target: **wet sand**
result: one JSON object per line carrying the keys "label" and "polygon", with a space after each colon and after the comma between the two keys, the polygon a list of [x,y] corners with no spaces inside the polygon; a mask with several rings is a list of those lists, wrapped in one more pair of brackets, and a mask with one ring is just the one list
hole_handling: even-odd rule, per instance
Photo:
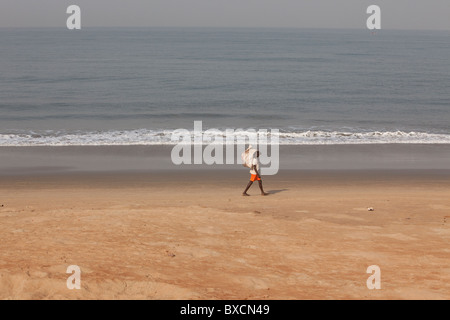
{"label": "wet sand", "polygon": [[[10,175],[23,175],[80,172],[140,171],[159,170],[186,171],[202,169],[207,171],[216,170],[233,170],[242,169],[242,165],[184,165],[178,166],[174,165],[171,158],[172,145],[135,146],[101,146],[31,147],[0,147],[0,176]],[[280,146],[279,155],[279,164],[280,170],[403,170],[450,170],[450,145],[440,144],[421,145],[413,144],[379,144],[363,145],[322,145]],[[234,154],[234,160],[241,160],[236,146]],[[224,147],[224,158],[228,152]]]}

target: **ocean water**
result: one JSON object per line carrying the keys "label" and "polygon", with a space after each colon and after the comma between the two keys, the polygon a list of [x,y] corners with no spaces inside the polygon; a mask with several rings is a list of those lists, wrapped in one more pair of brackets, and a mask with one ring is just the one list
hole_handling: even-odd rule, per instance
{"label": "ocean water", "polygon": [[194,121],[203,121],[203,129],[235,129],[244,132],[249,129],[279,129],[280,144],[330,144],[397,143],[450,144],[450,31],[403,31],[381,30],[375,33],[363,29],[356,30],[174,28],[88,28],[72,32],[63,28],[25,29],[0,29],[0,146],[135,145],[170,144],[173,130],[181,128],[193,130]]}

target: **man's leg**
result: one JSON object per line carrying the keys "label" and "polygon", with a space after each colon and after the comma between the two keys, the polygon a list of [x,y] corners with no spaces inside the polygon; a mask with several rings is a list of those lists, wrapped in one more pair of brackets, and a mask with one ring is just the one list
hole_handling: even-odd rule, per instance
{"label": "man's leg", "polygon": [[253,181],[249,181],[249,182],[246,188],[243,193],[243,196],[249,196],[247,193],[248,189],[250,188],[253,183]]}
{"label": "man's leg", "polygon": [[262,182],[261,180],[258,180],[260,191],[261,189],[261,195],[265,196],[269,194],[265,192],[264,193]]}

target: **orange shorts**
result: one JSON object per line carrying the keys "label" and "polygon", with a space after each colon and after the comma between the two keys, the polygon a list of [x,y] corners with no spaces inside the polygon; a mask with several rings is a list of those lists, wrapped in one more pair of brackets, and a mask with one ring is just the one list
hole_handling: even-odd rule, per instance
{"label": "orange shorts", "polygon": [[251,181],[252,181],[259,180],[257,181],[262,180],[256,175],[252,174],[250,180]]}

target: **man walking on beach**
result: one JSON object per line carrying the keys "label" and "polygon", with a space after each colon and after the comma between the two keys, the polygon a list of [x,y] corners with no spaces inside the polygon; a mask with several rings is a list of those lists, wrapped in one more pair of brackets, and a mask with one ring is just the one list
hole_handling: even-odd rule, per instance
{"label": "man walking on beach", "polygon": [[260,154],[259,151],[256,151],[251,164],[251,168],[250,172],[251,176],[250,180],[245,190],[242,195],[245,196],[249,196],[249,194],[247,194],[248,189],[249,189],[255,180],[257,180],[259,184],[259,187],[261,191],[261,195],[264,196],[268,195],[268,193],[264,192],[262,184],[262,180],[259,171],[260,167],[259,163],[259,159],[258,159]]}

